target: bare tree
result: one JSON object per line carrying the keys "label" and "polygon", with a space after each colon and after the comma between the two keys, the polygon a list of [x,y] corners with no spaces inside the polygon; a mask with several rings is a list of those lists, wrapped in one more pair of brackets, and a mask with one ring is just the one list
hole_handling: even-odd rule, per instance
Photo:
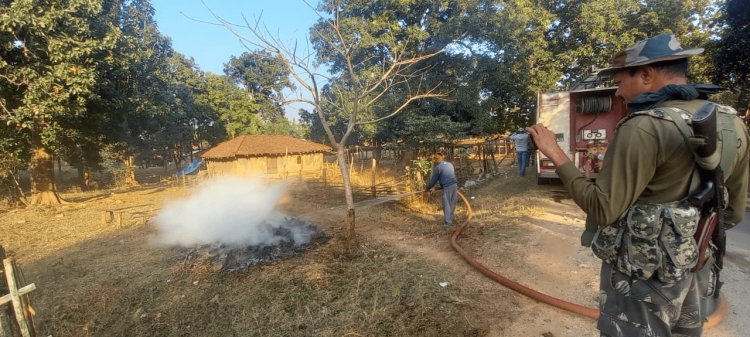
{"label": "bare tree", "polygon": [[[241,40],[248,49],[258,48],[282,57],[291,74],[305,91],[310,94],[310,98],[298,97],[291,99],[285,99],[285,103],[299,102],[309,104],[315,110],[329,141],[336,149],[338,165],[342,175],[347,208],[346,225],[346,248],[349,253],[358,248],[355,230],[355,210],[346,154],[346,146],[356,127],[361,125],[377,123],[400,113],[411,103],[418,100],[430,98],[443,98],[447,95],[439,91],[438,86],[424,87],[424,77],[427,69],[419,66],[421,62],[437,55],[443,51],[421,54],[415,57],[408,48],[389,48],[387,55],[373,64],[378,64],[377,69],[370,68],[365,75],[358,72],[362,63],[372,61],[372,58],[356,64],[354,57],[360,47],[356,39],[347,38],[341,27],[340,6],[337,5],[331,18],[325,18],[317,11],[321,22],[325,22],[332,33],[328,36],[316,36],[322,41],[329,52],[334,52],[343,61],[345,70],[335,78],[318,71],[315,55],[311,50],[301,54],[296,45],[290,47],[284,44],[278,36],[273,36],[266,27],[260,24],[260,18],[250,21],[243,16],[244,24],[238,25],[229,22],[208,9],[217,21]],[[397,91],[406,93],[401,101],[390,111],[375,117],[365,113],[376,107],[377,103]],[[334,111],[348,117],[344,134],[337,135],[332,132],[330,118]],[[250,32],[249,37],[241,33],[237,29],[246,29]],[[327,85],[327,93],[322,90],[323,85]],[[311,9],[315,10],[309,3],[304,1]]]}

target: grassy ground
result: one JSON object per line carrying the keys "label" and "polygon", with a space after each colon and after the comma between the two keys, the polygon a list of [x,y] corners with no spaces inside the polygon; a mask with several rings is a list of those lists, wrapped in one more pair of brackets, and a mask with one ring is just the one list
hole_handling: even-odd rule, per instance
{"label": "grassy ground", "polygon": [[[351,257],[342,256],[341,237],[345,214],[341,190],[319,191],[314,185],[294,184],[278,207],[285,213],[314,222],[334,238],[296,257],[232,274],[216,273],[210,267],[187,259],[190,249],[162,248],[150,244],[156,230],[149,221],[167,201],[191,195],[191,185],[163,183],[134,188],[88,192],[66,189],[62,197],[72,202],[55,208],[0,209],[0,242],[19,262],[27,282],[38,286],[32,294],[40,336],[484,336],[489,337],[522,336],[569,337],[598,335],[594,322],[524,297],[492,281],[468,266],[447,244],[452,231],[443,229],[438,193],[357,208],[357,232],[362,252]],[[499,174],[464,192],[474,208],[474,218],[458,242],[483,265],[511,279],[557,298],[596,308],[599,262],[578,240],[584,224],[583,214],[559,187],[535,185],[535,176],[518,177],[514,166],[505,166]],[[730,324],[727,328],[710,329],[704,335],[720,337],[739,336],[742,330]],[[728,274],[729,288],[747,276],[746,270]],[[122,216],[123,221],[101,221],[105,209]],[[459,205],[458,220],[466,219],[466,208]],[[745,288],[738,287],[730,298],[740,298]],[[158,182],[159,171],[146,172]]]}
{"label": "grassy ground", "polygon": [[[442,254],[450,255],[444,241],[448,233],[437,226],[440,206],[427,200],[421,213],[399,203],[381,205],[359,212],[361,252],[353,257],[344,257],[338,235],[343,221],[338,192],[329,191],[330,198],[322,198],[314,191],[296,192],[281,206],[297,214],[307,214],[319,225],[334,235],[334,239],[298,257],[234,274],[214,273],[209,267],[186,262],[187,250],[154,247],[149,240],[156,229],[146,221],[157,212],[164,201],[189,195],[189,190],[179,186],[153,185],[128,190],[89,192],[68,191],[62,196],[73,203],[54,208],[41,207],[5,211],[0,222],[1,244],[18,259],[27,281],[38,285],[32,297],[37,314],[39,335],[48,336],[423,336],[486,336],[489,328],[482,305],[486,292],[495,290],[458,286],[467,270],[452,259],[438,259],[395,242],[381,233],[433,240]],[[102,221],[104,209],[123,215],[123,223]]]}

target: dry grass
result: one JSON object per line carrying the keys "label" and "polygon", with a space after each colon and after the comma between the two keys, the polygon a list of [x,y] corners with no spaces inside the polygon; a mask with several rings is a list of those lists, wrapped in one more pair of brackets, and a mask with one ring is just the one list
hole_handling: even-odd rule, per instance
{"label": "dry grass", "polygon": [[[350,180],[353,187],[364,188],[368,188],[372,186],[373,173],[370,161],[362,160],[364,161],[355,161],[350,168]],[[385,165],[379,164],[375,171],[375,177],[376,185],[387,186],[393,186],[402,185],[406,179],[404,175],[403,168],[400,170],[391,165]],[[326,173],[329,183],[334,184],[342,184],[343,178],[339,167],[337,163],[330,164],[326,164]]]}
{"label": "dry grass", "polygon": [[[171,263],[159,264],[164,270],[127,270],[131,277],[107,274],[98,279],[99,284],[85,276],[96,268],[105,268],[99,264],[78,266],[78,270],[66,268],[63,278],[73,277],[76,272],[85,279],[43,285],[46,289],[38,304],[47,310],[39,310],[42,317],[56,313],[62,315],[45,317],[42,329],[43,335],[66,336],[338,336],[355,333],[362,336],[417,336],[476,335],[476,331],[456,314],[467,309],[458,299],[464,296],[459,288],[440,288],[437,283],[449,276],[413,257],[407,256],[385,245],[365,242],[360,256],[353,259],[337,256],[339,248],[334,244],[320,248],[302,257],[252,269],[242,274],[222,274],[210,273],[199,267],[185,272],[173,252],[161,252],[166,255],[172,254]],[[144,268],[142,263],[138,262],[131,269]]]}
{"label": "dry grass", "polygon": [[[62,196],[76,202],[56,208],[39,208],[7,211],[0,220],[1,244],[17,257],[28,281],[36,283],[38,290],[31,295],[39,316],[39,335],[60,337],[83,336],[485,336],[492,325],[513,320],[511,313],[518,303],[491,283],[466,284],[466,266],[446,264],[453,256],[446,244],[448,233],[438,225],[442,217],[439,193],[415,196],[403,202],[383,204],[368,212],[357,210],[362,252],[354,257],[340,256],[343,249],[338,239],[343,223],[343,193],[339,190],[322,191],[299,182],[293,185],[283,207],[298,214],[307,214],[334,236],[333,240],[300,256],[235,274],[218,274],[201,265],[185,265],[186,250],[157,248],[147,244],[154,228],[141,222],[157,212],[164,201],[187,195],[190,191],[179,185],[156,185],[127,190],[82,192],[70,190]],[[507,260],[513,267],[523,262],[514,255],[528,239],[518,220],[540,211],[534,205],[533,195],[525,195],[528,183],[508,174],[464,194],[477,197],[473,201],[478,220],[467,231],[467,245],[484,258]],[[123,213],[124,224],[102,223],[101,214],[107,208]],[[443,255],[437,260],[431,250],[410,250],[413,244],[431,242]],[[366,170],[353,176],[354,183],[369,186],[371,175]],[[379,181],[393,178],[394,173],[378,172]],[[375,235],[405,238],[403,242],[391,242]],[[457,212],[460,221],[466,216],[462,205]],[[441,287],[437,283],[451,279],[451,286]]]}
{"label": "dry grass", "polygon": [[[148,242],[154,228],[141,222],[156,213],[164,201],[190,193],[179,186],[158,185],[114,193],[72,191],[62,194],[65,198],[79,202],[55,208],[37,208],[8,211],[0,221],[1,243],[18,259],[28,281],[36,283],[38,290],[31,295],[38,315],[39,335],[60,337],[75,336],[445,336],[483,336],[486,330],[471,325],[465,316],[475,316],[475,308],[468,304],[481,299],[461,287],[439,287],[438,282],[459,277],[451,267],[434,263],[385,243],[362,237],[361,254],[352,258],[340,256],[342,248],[336,239],[301,256],[236,274],[217,274],[202,266],[184,265],[185,250],[152,247]],[[316,198],[302,191],[290,203],[304,203],[308,209],[323,211],[320,225],[335,233],[340,229],[336,210],[327,211],[330,205],[342,202],[335,191],[329,191],[330,198]],[[113,209],[123,214],[124,224],[101,222],[101,214],[104,209]]]}
{"label": "dry grass", "polygon": [[532,196],[510,196],[510,197],[498,199],[481,199],[476,201],[478,210],[475,214],[477,219],[482,219],[486,217],[494,217],[501,213],[503,217],[512,218],[520,218],[536,216],[543,213],[544,209],[535,203],[538,199]]}

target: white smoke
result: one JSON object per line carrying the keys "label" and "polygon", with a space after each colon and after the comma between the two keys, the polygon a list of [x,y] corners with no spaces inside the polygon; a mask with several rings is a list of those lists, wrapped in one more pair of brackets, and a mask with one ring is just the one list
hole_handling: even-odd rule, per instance
{"label": "white smoke", "polygon": [[[283,182],[267,186],[255,179],[226,176],[205,181],[191,197],[167,203],[154,218],[158,232],[155,241],[162,244],[185,247],[208,244],[222,244],[227,246],[274,245],[284,238],[274,235],[274,229],[286,225],[283,215],[275,211],[274,207],[282,196],[288,184]],[[309,242],[311,230],[298,226],[286,226],[292,233],[295,244],[303,244]]]}

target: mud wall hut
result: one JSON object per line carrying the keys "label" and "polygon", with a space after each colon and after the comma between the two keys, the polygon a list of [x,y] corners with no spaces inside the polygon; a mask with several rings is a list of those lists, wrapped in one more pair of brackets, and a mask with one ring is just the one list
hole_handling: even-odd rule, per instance
{"label": "mud wall hut", "polygon": [[273,177],[280,177],[322,170],[324,162],[324,153],[332,150],[328,146],[288,136],[268,135],[244,135],[221,143],[205,152],[202,156],[206,162],[208,174],[212,176],[221,175],[253,175],[262,174]]}

